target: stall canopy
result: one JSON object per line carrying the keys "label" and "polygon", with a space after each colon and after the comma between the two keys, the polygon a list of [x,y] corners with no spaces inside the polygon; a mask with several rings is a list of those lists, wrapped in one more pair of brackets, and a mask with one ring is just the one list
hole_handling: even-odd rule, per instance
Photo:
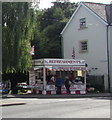
{"label": "stall canopy", "polygon": [[65,71],[68,70],[66,71],[70,70],[68,71],[74,70],[72,71],[77,70],[86,70],[85,64],[86,66],[85,60],[70,59],[36,59],[38,60],[33,60],[33,63],[32,64],[34,68],[34,70],[36,70],[44,67],[49,69],[52,70],[59,71],[57,70],[61,71],[60,70],[64,71],[65,69]]}

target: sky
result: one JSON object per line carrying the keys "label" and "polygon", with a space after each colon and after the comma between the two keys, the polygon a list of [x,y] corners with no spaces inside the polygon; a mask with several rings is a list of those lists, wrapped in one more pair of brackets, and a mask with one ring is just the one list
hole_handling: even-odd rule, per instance
{"label": "sky", "polygon": [[[40,8],[41,9],[48,8],[54,4],[50,3],[54,1],[55,0],[40,0],[40,6],[39,4]],[[70,2],[75,2],[76,3],[81,1],[88,2],[93,2],[100,3],[109,4],[112,0],[70,0]],[[61,1],[62,0],[60,0],[60,1]]]}

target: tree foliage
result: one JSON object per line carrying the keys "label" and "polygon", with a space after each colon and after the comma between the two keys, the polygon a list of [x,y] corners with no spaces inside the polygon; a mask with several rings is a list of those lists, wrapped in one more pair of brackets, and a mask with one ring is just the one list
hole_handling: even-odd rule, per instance
{"label": "tree foliage", "polygon": [[42,10],[36,10],[32,8],[30,3],[22,2],[18,2],[20,3],[15,2],[11,3],[12,2],[6,3],[4,1],[3,5],[2,16],[2,25],[3,29],[2,33],[3,43],[3,72],[9,72],[28,71],[28,70],[31,65],[31,54],[30,56],[31,46],[34,45],[35,47],[35,54],[32,59],[43,58],[60,58],[62,57],[61,53],[61,36],[60,34],[64,27],[67,22],[76,8],[75,5],[77,4],[67,2],[63,3],[59,2],[54,2],[54,6],[50,8]]}
{"label": "tree foliage", "polygon": [[17,3],[17,2],[10,3],[12,2],[5,3],[4,1],[2,8],[3,8],[2,13],[2,34],[3,58],[3,72],[15,72],[19,71],[23,72],[24,71],[28,71],[29,68],[31,64],[31,57],[30,53],[31,47],[30,42],[33,38],[33,30],[34,24],[33,26],[34,12],[30,9],[30,5],[31,4],[22,2]]}
{"label": "tree foliage", "polygon": [[[62,57],[61,42],[61,36],[60,34],[64,27],[75,10],[76,8],[75,3],[71,3],[67,2],[63,3],[59,2],[55,2],[54,4],[55,5],[50,8],[46,9],[42,11],[41,10],[41,14],[36,14],[39,31],[40,32],[39,35],[40,36],[39,38],[37,34],[37,38],[32,41],[34,43],[35,47],[36,48],[38,48],[38,52],[36,49],[35,55],[36,56],[33,56],[34,59],[39,58],[60,58]],[[38,42],[38,43],[36,42],[37,40]]]}

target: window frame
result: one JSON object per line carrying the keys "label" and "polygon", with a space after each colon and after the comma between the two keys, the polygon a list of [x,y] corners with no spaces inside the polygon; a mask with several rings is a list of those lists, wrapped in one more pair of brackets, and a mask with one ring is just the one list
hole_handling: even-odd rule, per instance
{"label": "window frame", "polygon": [[79,21],[80,25],[80,29],[86,28],[86,18],[80,18]]}
{"label": "window frame", "polygon": [[[88,52],[88,40],[83,40],[79,41],[79,53],[83,53]],[[86,42],[85,46],[84,43],[84,42]],[[86,48],[86,49],[85,50],[85,48]]]}

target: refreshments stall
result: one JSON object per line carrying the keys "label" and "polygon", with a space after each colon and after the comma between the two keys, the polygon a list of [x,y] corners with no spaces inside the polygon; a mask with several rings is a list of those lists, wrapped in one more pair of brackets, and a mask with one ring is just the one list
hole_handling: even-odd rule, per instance
{"label": "refreshments stall", "polygon": [[48,59],[36,59],[32,61],[32,67],[29,74],[29,84],[31,87],[33,92],[40,94],[56,94],[56,90],[57,90],[55,86],[55,81],[52,80],[51,77],[58,74],[62,79],[63,81],[62,89],[61,87],[62,94],[66,94],[66,89],[64,83],[64,81],[68,75],[72,73],[73,75],[73,79],[71,84],[70,87],[71,94],[86,94],[86,65],[85,60],[69,59],[50,59],[46,58]]}

